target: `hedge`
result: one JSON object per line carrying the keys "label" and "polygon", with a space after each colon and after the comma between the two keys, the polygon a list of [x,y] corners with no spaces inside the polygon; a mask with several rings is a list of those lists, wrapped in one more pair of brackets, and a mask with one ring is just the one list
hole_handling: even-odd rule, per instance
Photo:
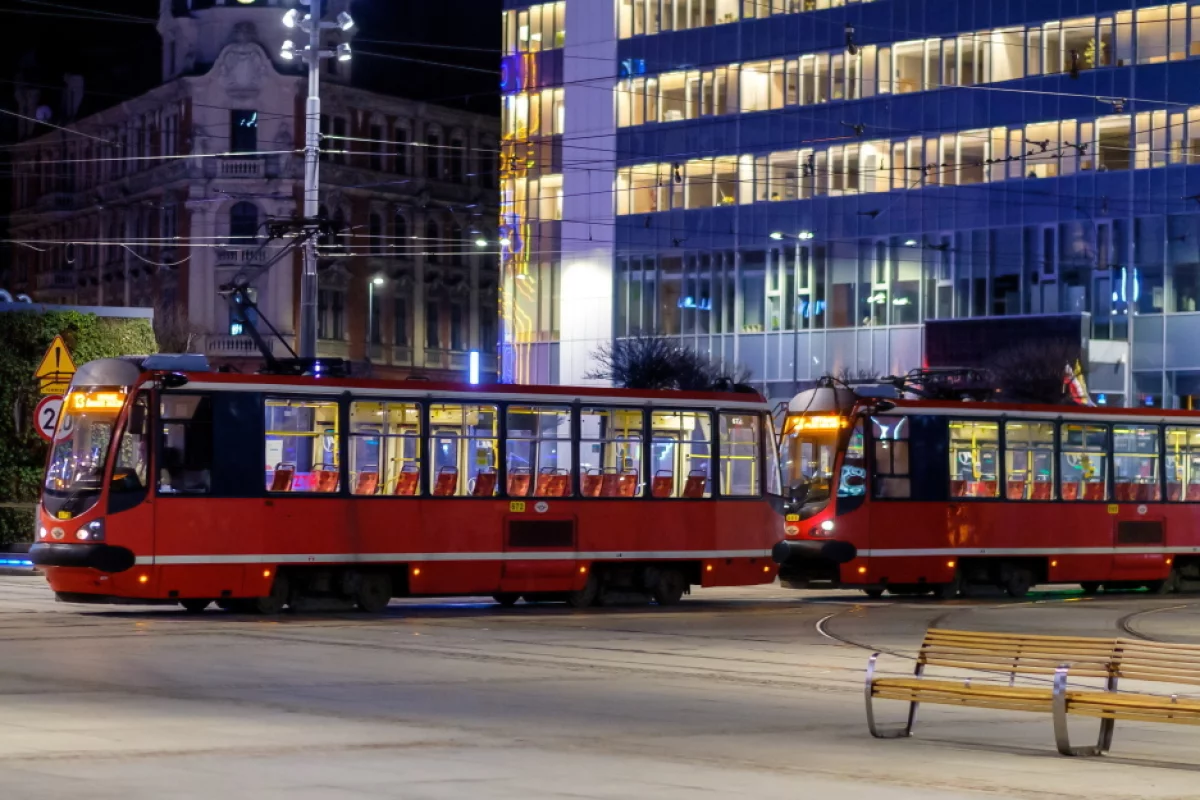
{"label": "hedge", "polygon": [[[33,310],[0,312],[0,473],[0,503],[32,503],[38,500],[48,447],[33,428],[33,410],[41,396],[33,374],[55,335],[61,334],[76,365],[100,358],[152,353],[158,350],[151,321],[147,319],[110,318],[72,311],[39,312]],[[27,510],[0,508],[0,545],[30,541],[33,533],[33,515]]]}

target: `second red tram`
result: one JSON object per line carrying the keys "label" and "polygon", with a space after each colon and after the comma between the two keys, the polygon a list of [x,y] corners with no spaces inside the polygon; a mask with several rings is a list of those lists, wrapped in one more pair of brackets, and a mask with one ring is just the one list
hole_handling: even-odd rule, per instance
{"label": "second red tram", "polygon": [[32,560],[41,566],[60,599],[77,602],[168,602],[198,611],[210,604],[272,612],[311,598],[335,598],[377,611],[395,597],[484,594],[508,605],[521,598],[591,604],[610,591],[637,591],[669,605],[694,586],[748,585],[775,581],[771,547],[783,537],[777,454],[769,409],[761,395],[738,392],[699,394],[524,386],[481,387],[173,370],[169,358],[102,360],[82,366],[71,384],[49,460]]}
{"label": "second red tram", "polygon": [[889,400],[859,396],[847,389],[824,387],[799,394],[790,404],[782,440],[785,481],[794,497],[786,520],[786,537],[774,550],[782,582],[793,587],[830,586],[859,588],[871,595],[932,593],[949,597],[974,584],[998,585],[1017,598],[1039,583],[1079,583],[1087,591],[1144,587],[1158,591],[1179,590],[1188,580],[1200,580],[1200,415],[1184,411],[1019,405],[993,403]]}

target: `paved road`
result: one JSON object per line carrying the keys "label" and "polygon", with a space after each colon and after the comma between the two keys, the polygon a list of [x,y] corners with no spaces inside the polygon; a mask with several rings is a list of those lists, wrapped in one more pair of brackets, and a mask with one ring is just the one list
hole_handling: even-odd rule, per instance
{"label": "paved road", "polygon": [[901,671],[929,623],[983,629],[1112,634],[1122,629],[1157,638],[1200,642],[1200,598],[1117,597],[1083,600],[1075,593],[1048,594],[1029,604],[986,598],[952,603],[865,601],[852,594],[798,593],[776,588],[700,592],[675,609],[637,608],[575,612],[550,606],[501,609],[483,602],[394,603],[383,618],[343,614],[262,619],[210,612],[195,618],[174,610],[90,608],[55,604],[40,578],[0,578],[0,796],[8,798],[405,798],[794,798],[906,800],[956,798],[1194,798],[1200,794],[1200,731],[1159,726],[1119,725],[1115,755],[1101,760],[1069,760],[1055,755],[1048,718],[926,706],[916,739],[886,742],[869,739],[863,723],[861,682],[867,647],[893,652],[888,664]]}

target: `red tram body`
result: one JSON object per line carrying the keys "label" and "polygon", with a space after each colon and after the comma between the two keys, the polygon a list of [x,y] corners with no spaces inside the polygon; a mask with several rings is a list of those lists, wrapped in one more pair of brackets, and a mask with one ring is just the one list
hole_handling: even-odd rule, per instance
{"label": "red tram body", "polygon": [[799,489],[787,517],[785,539],[774,550],[783,583],[795,587],[823,585],[862,589],[871,595],[933,593],[947,598],[974,584],[996,585],[1019,597],[1039,583],[1080,583],[1086,591],[1143,587],[1158,591],[1177,591],[1200,575],[1200,416],[1186,411],[1019,405],[993,403],[885,400],[856,396],[849,390],[824,387],[801,393],[791,402],[782,440],[785,482]]}
{"label": "red tram body", "polygon": [[676,602],[689,587],[761,584],[776,579],[770,548],[783,537],[775,446],[769,411],[761,396],[743,393],[693,394],[554,387],[449,385],[155,370],[153,357],[142,363],[108,359],[83,366],[73,382],[51,455],[32,557],[61,599],[77,602],[178,602],[195,611],[214,601],[225,607],[272,612],[306,598],[339,598],[378,611],[394,596],[493,595],[504,604],[526,599],[565,599],[578,606],[595,602],[605,590],[639,590],[664,603]]}

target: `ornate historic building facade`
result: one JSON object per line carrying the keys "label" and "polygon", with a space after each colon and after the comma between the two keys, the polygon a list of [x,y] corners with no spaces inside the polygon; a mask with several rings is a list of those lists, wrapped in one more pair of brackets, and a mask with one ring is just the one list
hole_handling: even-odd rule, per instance
{"label": "ornate historic building facade", "polygon": [[[269,240],[267,222],[295,217],[302,207],[305,77],[301,64],[281,59],[283,1],[275,0],[162,0],[159,29],[163,42],[163,84],[147,93],[53,129],[37,126],[14,152],[12,238],[18,243],[3,286],[49,303],[156,306],[169,346],[187,345],[220,360],[254,359],[256,352],[217,291],[221,285],[248,279],[263,313],[294,347],[299,309],[301,256],[287,239]],[[322,68],[321,211],[341,226],[341,235],[321,240],[318,353],[370,362],[376,375],[462,378],[472,349],[481,351],[482,374],[495,373],[498,291],[495,245],[497,119],[357,89],[350,84],[352,62],[330,60]],[[333,16],[348,6],[348,0],[331,0]],[[36,106],[36,93],[24,92],[24,104]],[[354,31],[335,35],[351,42]]]}

